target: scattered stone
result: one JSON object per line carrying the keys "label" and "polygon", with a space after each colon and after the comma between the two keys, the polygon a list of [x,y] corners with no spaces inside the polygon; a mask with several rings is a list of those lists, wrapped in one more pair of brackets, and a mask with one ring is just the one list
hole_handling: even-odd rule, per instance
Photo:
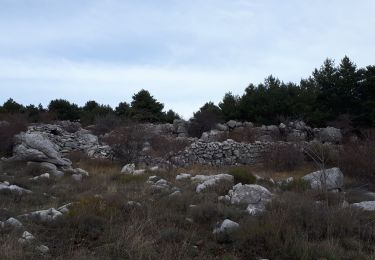
{"label": "scattered stone", "polygon": [[0,183],[0,191],[6,191],[17,194],[28,194],[32,193],[32,191],[22,188],[16,185],[10,185],[10,183],[6,181],[2,183]]}
{"label": "scattered stone", "polygon": [[83,176],[80,174],[74,174],[71,176],[75,181],[80,182],[82,180]]}
{"label": "scattered stone", "polygon": [[354,203],[353,202],[352,207],[366,211],[375,211],[375,201],[362,201],[364,202]]}
{"label": "scattered stone", "polygon": [[219,227],[214,229],[213,232],[213,234],[215,234],[227,232],[231,232],[239,228],[239,224],[235,222],[228,219],[225,219],[220,225]]}
{"label": "scattered stone", "polygon": [[142,206],[141,203],[133,201],[128,201],[127,204],[128,206],[135,207],[141,207]]}
{"label": "scattered stone", "polygon": [[182,173],[176,176],[176,180],[179,181],[186,180],[191,178],[191,174],[186,173]]}
{"label": "scattered stone", "polygon": [[8,226],[13,228],[18,229],[23,227],[23,225],[20,221],[16,219],[11,217],[12,218],[10,218],[4,222],[3,221],[3,226],[6,227]]}
{"label": "scattered stone", "polygon": [[139,170],[134,170],[133,173],[133,175],[142,175],[147,171],[144,169],[137,169]]}
{"label": "scattered stone", "polygon": [[128,174],[133,174],[133,173],[135,170],[135,164],[131,163],[133,164],[127,164],[124,166],[123,167],[121,171],[121,173]]}
{"label": "scattered stone", "polygon": [[31,178],[29,179],[32,180],[47,179],[51,178],[50,177],[50,174],[49,173],[45,173],[43,174],[42,174],[38,176]]}
{"label": "scattered stone", "polygon": [[310,173],[310,174],[304,176],[302,179],[310,183],[310,185],[312,189],[316,189],[325,190],[323,189],[332,190],[339,189],[340,191],[343,187],[344,183],[344,176],[340,169],[336,167],[335,168],[327,169]]}
{"label": "scattered stone", "polygon": [[69,213],[69,209],[72,205],[73,207],[73,203],[69,203],[67,204],[62,206],[57,209],[57,211],[61,212],[63,214]]}
{"label": "scattered stone", "polygon": [[39,245],[38,247],[37,245],[35,249],[39,252],[43,254],[47,254],[49,252],[49,248],[47,246],[43,245]]}
{"label": "scattered stone", "polygon": [[176,196],[181,195],[181,191],[179,190],[177,190],[175,191],[169,195],[169,197],[173,197]]}
{"label": "scattered stone", "polygon": [[76,168],[75,170],[74,168],[74,172],[77,174],[79,174],[86,177],[89,177],[89,173],[86,171],[80,168]]}
{"label": "scattered stone", "polygon": [[32,234],[27,231],[24,231],[20,239],[18,239],[18,242],[22,244],[28,244],[34,241],[35,239],[35,238]]}
{"label": "scattered stone", "polygon": [[232,184],[233,184],[234,180],[234,178],[232,175],[226,174],[220,174],[216,175],[198,175],[191,178],[192,182],[193,181],[201,182],[197,185],[196,190],[196,192],[199,193],[204,191],[221,183],[222,182],[228,182]]}
{"label": "scattered stone", "polygon": [[152,172],[159,171],[160,170],[159,166],[153,166],[155,167],[151,167],[148,169]]}
{"label": "scattered stone", "polygon": [[54,208],[49,208],[51,209],[37,211],[22,215],[19,217],[24,217],[33,219],[38,221],[45,222],[51,222],[64,215],[62,213]]}
{"label": "scattered stone", "polygon": [[229,191],[228,195],[232,204],[238,204],[236,205],[245,204],[261,204],[267,202],[269,202],[272,196],[271,192],[269,190],[262,186],[255,184],[247,184],[243,185],[240,183],[234,186],[233,186],[232,190]]}

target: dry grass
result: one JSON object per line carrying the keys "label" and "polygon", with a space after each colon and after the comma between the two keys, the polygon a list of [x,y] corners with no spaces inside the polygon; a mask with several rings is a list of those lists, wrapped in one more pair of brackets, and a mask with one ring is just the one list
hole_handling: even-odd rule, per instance
{"label": "dry grass", "polygon": [[[265,216],[252,217],[244,213],[242,208],[218,202],[221,191],[213,189],[201,194],[195,193],[195,186],[189,182],[177,182],[174,177],[181,172],[196,174],[215,174],[227,172],[231,167],[221,168],[196,165],[190,168],[173,170],[162,172],[148,172],[142,177],[131,177],[120,174],[121,166],[107,161],[90,160],[82,156],[75,156],[74,165],[88,171],[90,176],[77,183],[68,176],[50,183],[29,183],[23,166],[15,167],[8,166],[7,171],[15,176],[13,180],[28,186],[34,193],[18,200],[11,196],[1,197],[0,208],[8,208],[8,212],[0,211],[1,220],[11,216],[16,216],[21,212],[60,206],[69,202],[76,202],[68,215],[49,224],[24,221],[25,227],[42,243],[50,247],[50,254],[45,258],[58,259],[255,259],[259,257],[268,257],[272,259],[316,259],[323,256],[329,259],[341,259],[349,256],[353,259],[371,259],[375,252],[369,246],[374,243],[372,215],[363,215],[359,212],[338,208],[340,198],[332,198],[328,208],[317,210],[313,201],[319,199],[319,194],[307,191],[294,191],[281,194],[279,199],[270,205]],[[40,259],[40,255],[31,248],[21,248],[15,241],[20,234],[0,234],[0,259]],[[180,195],[173,197],[167,196],[172,192],[153,193],[145,181],[149,175],[158,175],[183,191]],[[245,167],[246,171],[269,177],[292,176],[300,176],[310,172],[311,164],[290,172],[275,173],[258,165]],[[211,232],[218,222],[228,218],[241,224],[241,230],[232,235],[214,236]],[[140,206],[127,204],[128,201],[140,202]],[[51,195],[47,198],[43,193]]]}

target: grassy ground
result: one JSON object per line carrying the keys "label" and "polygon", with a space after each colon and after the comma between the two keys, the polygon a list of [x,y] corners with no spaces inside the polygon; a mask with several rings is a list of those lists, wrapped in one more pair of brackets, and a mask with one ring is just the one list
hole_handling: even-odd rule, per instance
{"label": "grassy ground", "polygon": [[[268,206],[267,211],[263,216],[255,217],[244,213],[244,208],[232,206],[218,201],[218,196],[226,194],[227,190],[222,188],[201,194],[195,193],[195,186],[189,182],[177,182],[174,177],[181,172],[196,174],[214,174],[226,172],[231,169],[196,166],[186,169],[172,169],[167,171],[147,172],[145,176],[126,176],[120,174],[121,166],[110,162],[91,160],[80,158],[74,162],[76,167],[80,167],[90,172],[90,176],[78,183],[68,176],[62,178],[31,182],[30,177],[40,174],[37,169],[30,170],[24,165],[3,165],[1,172],[8,172],[6,176],[2,175],[0,181],[6,180],[25,188],[32,190],[32,194],[21,196],[9,194],[0,194],[0,221],[31,211],[53,207],[57,208],[71,202],[75,203],[67,215],[51,223],[41,223],[37,221],[23,221],[26,230],[30,232],[43,244],[49,247],[50,251],[47,255],[41,255],[31,248],[21,246],[17,241],[20,236],[20,231],[2,231],[0,237],[0,259],[250,259],[375,259],[375,215],[342,207],[343,194],[331,194],[328,199],[317,192],[293,187],[287,190],[283,190],[271,185],[269,187],[277,196]],[[295,170],[287,172],[275,172],[259,166],[245,167],[245,171],[264,177],[270,177],[277,181],[292,176],[297,178],[315,170],[313,165],[305,164]],[[146,182],[149,175],[156,175],[167,180],[183,191],[179,196],[169,197],[171,191],[155,192]],[[218,223],[227,218],[238,222],[241,228],[232,234],[214,235],[212,231]],[[141,205],[128,205],[129,201],[139,202]],[[320,204],[315,202],[324,198],[326,203]]]}

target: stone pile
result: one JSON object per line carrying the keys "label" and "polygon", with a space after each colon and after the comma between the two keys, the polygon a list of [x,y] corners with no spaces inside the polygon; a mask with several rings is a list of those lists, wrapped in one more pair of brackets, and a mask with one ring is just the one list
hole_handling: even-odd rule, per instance
{"label": "stone pile", "polygon": [[13,152],[13,156],[7,160],[14,161],[46,162],[58,166],[70,166],[72,162],[62,157],[72,151],[80,151],[85,153],[89,156],[95,158],[107,158],[111,157],[111,149],[109,146],[100,144],[97,137],[86,130],[81,128],[77,123],[61,122],[61,125],[55,124],[40,124],[30,126],[26,132],[23,132],[15,136],[15,146]]}

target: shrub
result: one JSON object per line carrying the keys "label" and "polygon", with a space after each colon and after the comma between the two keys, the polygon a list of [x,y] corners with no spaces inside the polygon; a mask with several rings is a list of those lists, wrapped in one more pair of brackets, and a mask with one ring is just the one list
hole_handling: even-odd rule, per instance
{"label": "shrub", "polygon": [[74,120],[78,120],[80,117],[80,109],[77,105],[66,100],[61,99],[57,99],[51,101],[48,106],[48,110],[56,116],[56,119],[61,120],[69,120],[73,121]]}
{"label": "shrub", "polygon": [[373,183],[375,186],[375,162],[374,158],[375,150],[375,128],[366,132],[365,137],[362,141],[349,143],[344,146],[341,152],[340,157],[340,168],[344,173],[344,174],[355,178]]}
{"label": "shrub", "polygon": [[0,121],[0,157],[5,156],[10,156],[12,153],[14,141],[14,136],[19,133],[26,130],[27,128],[27,122],[24,116],[20,115],[13,115],[6,117],[6,121]]}
{"label": "shrub", "polygon": [[112,114],[106,114],[108,115],[101,116],[97,116],[95,119],[95,126],[93,130],[93,133],[97,135],[103,135],[112,131],[119,127],[122,123],[121,119],[118,117]]}
{"label": "shrub", "polygon": [[219,218],[219,211],[217,205],[217,204],[210,202],[205,202],[203,203],[192,208],[191,207],[190,213],[193,219],[197,222],[201,224],[211,225],[209,224],[216,222]]}
{"label": "shrub", "polygon": [[292,181],[281,185],[281,189],[285,191],[291,191],[302,192],[308,190],[310,187],[310,183],[302,179],[298,178],[299,179],[295,179]]}
{"label": "shrub", "polygon": [[307,160],[313,161],[321,167],[322,166],[326,167],[327,166],[337,166],[337,164],[339,160],[339,151],[337,146],[335,146],[325,143],[325,144],[318,142],[312,142],[310,143],[304,147],[304,152],[307,156]]}
{"label": "shrub", "polygon": [[174,138],[170,138],[165,136],[159,135],[155,135],[151,138],[150,142],[152,149],[150,152],[151,155],[155,157],[168,157],[168,155],[173,154],[186,148],[191,142],[185,139]]}
{"label": "shrub", "polygon": [[247,184],[253,184],[256,182],[256,178],[250,171],[245,168],[243,168],[239,167],[241,168],[236,168],[230,169],[228,173],[234,177],[234,181],[236,185],[238,183]]}
{"label": "shrub", "polygon": [[304,154],[298,146],[291,144],[272,144],[263,155],[263,160],[266,167],[276,171],[291,171],[302,165],[304,161]]}
{"label": "shrub", "polygon": [[110,145],[111,145],[112,149],[115,159],[119,160],[123,164],[135,162],[139,157],[141,153],[144,146],[145,138],[145,130],[141,125],[131,124],[130,125],[118,128],[111,132],[104,140]]}
{"label": "shrub", "polygon": [[[318,259],[322,258],[333,259],[371,259],[365,257],[373,254],[373,249],[368,250],[372,245],[375,238],[374,227],[375,229],[375,223],[370,221],[371,216],[354,211],[349,208],[345,208],[338,206],[329,206],[321,204],[317,204],[313,199],[301,194],[285,192],[279,199],[274,199],[268,207],[268,211],[261,218],[248,218],[241,223],[241,227],[236,235],[235,244],[236,249],[238,249],[241,256],[246,259],[256,259],[261,256],[273,259]],[[352,250],[344,247],[343,241],[349,241],[356,241],[351,243],[356,248]]]}

